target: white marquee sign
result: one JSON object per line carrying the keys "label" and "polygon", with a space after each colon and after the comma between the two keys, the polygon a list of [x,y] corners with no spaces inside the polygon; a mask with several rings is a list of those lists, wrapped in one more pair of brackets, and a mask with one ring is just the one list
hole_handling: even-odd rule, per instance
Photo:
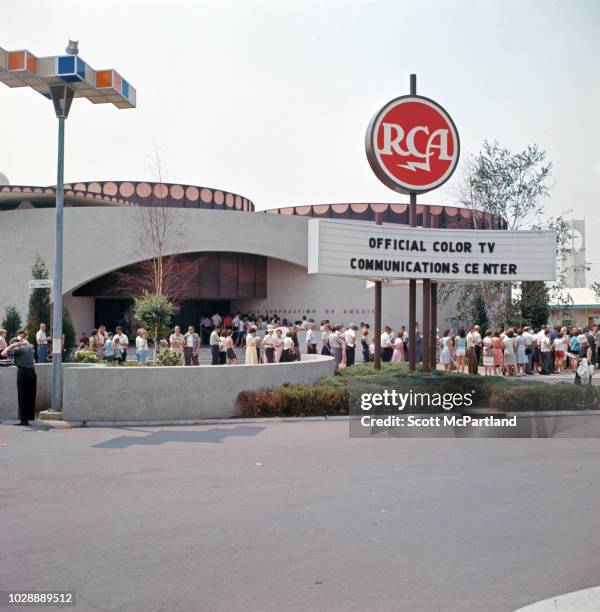
{"label": "white marquee sign", "polygon": [[396,224],[376,225],[372,222],[359,222],[352,220],[311,219],[309,223],[308,240],[308,273],[315,273],[376,279],[392,279],[423,278],[451,281],[523,281],[528,280],[547,281],[556,280],[555,231],[458,230],[413,228]]}

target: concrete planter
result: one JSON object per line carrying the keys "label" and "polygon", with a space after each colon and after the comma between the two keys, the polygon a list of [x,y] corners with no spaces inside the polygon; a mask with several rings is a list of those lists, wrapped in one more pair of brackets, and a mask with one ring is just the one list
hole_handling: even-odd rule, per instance
{"label": "concrete planter", "polygon": [[106,421],[117,422],[194,420],[208,418],[229,418],[235,415],[235,399],[240,391],[275,387],[287,383],[314,383],[322,377],[334,374],[334,358],[317,355],[302,355],[302,361],[289,363],[227,366],[129,367],[114,367],[96,366],[80,367],[74,365],[65,371],[63,397],[63,418],[68,421]]}

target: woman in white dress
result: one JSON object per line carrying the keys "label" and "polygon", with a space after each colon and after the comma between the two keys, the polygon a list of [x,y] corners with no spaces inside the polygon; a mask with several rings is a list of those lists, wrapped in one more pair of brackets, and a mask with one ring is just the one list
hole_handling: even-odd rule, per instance
{"label": "woman in white dress", "polygon": [[503,340],[504,348],[504,365],[506,369],[506,375],[515,375],[516,364],[515,343],[514,333],[512,329],[509,329],[506,334]]}
{"label": "woman in white dress", "polygon": [[488,330],[483,340],[483,356],[484,374],[487,376],[492,375],[494,366],[493,339],[493,335],[491,330]]}
{"label": "woman in white dress", "polygon": [[440,363],[442,363],[445,371],[450,371],[453,360],[452,354],[453,350],[453,342],[450,329],[447,329],[443,334],[441,341],[442,347],[440,358]]}
{"label": "woman in white dress", "polygon": [[258,364],[258,358],[256,348],[257,341],[256,334],[256,328],[253,327],[248,330],[246,337],[246,347],[245,364]]}

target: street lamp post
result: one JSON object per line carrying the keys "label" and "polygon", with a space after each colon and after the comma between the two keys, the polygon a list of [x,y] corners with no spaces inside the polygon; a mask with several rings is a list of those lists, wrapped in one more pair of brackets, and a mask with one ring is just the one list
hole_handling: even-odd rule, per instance
{"label": "street lamp post", "polygon": [[78,56],[78,41],[69,41],[65,55],[38,58],[27,50],[7,51],[0,47],[0,81],[11,87],[30,87],[52,101],[58,121],[58,148],[55,229],[55,254],[52,341],[52,385],[51,410],[59,413],[62,409],[62,335],[63,247],[64,167],[64,147],[65,123],[74,97],[85,97],[94,104],[111,103],[118,108],[136,108],[136,90],[113,69],[95,71]]}
{"label": "street lamp post", "polygon": [[68,115],[73,98],[74,91],[66,85],[57,85],[50,88],[53,103],[58,121],[58,149],[55,224],[55,263],[53,313],[52,338],[52,381],[51,410],[58,412],[62,409],[62,327],[62,315],[63,311],[62,298],[63,248],[63,217],[64,195],[64,151],[65,121]]}

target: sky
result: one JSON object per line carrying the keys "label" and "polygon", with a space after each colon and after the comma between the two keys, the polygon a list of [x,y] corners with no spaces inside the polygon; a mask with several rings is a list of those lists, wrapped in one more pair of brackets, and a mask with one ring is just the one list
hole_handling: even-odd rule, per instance
{"label": "sky", "polygon": [[[592,243],[600,228],[600,119],[600,0],[481,0],[477,1],[387,0],[122,0],[50,1],[2,0],[0,16],[0,46],[8,50],[26,48],[38,56],[62,54],[69,38],[79,40],[80,56],[95,69],[114,68],[137,88],[138,107],[129,111],[76,99],[67,122],[65,180],[153,180],[155,151],[161,161],[163,180],[226,189],[251,198],[258,210],[289,205],[340,202],[406,202],[407,198],[388,189],[372,174],[364,153],[364,133],[373,114],[390,99],[408,93],[410,72],[418,75],[417,92],[438,101],[453,117],[461,138],[461,161],[454,178],[441,188],[418,198],[423,203],[456,204],[456,182],[463,160],[479,151],[485,138],[516,151],[537,142],[553,165],[551,196],[546,203],[548,215],[568,214],[587,221],[588,281],[600,280],[600,242]],[[13,184],[55,184],[57,127],[51,103],[30,89],[9,89],[0,83],[0,169]]]}

